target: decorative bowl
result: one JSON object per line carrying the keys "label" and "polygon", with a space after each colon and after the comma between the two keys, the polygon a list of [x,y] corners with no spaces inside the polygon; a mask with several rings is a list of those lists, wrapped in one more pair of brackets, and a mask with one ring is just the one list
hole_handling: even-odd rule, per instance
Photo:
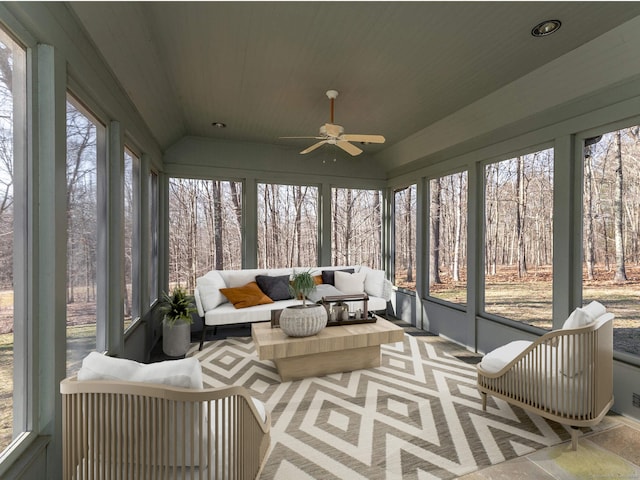
{"label": "decorative bowl", "polygon": [[287,307],[282,311],[279,320],[279,324],[282,331],[289,336],[294,337],[303,337],[315,335],[321,331],[327,325],[327,313],[324,306],[315,304],[305,306],[298,305]]}

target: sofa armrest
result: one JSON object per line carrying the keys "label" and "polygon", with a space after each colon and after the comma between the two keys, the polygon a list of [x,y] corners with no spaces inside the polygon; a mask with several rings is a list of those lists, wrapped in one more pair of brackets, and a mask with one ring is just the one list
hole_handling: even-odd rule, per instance
{"label": "sofa armrest", "polygon": [[200,293],[198,288],[196,285],[194,292],[194,296],[197,310],[198,314],[203,319],[205,314],[204,310],[200,296]]}
{"label": "sofa armrest", "polygon": [[383,286],[383,294],[382,298],[384,298],[387,302],[391,301],[393,292],[393,283],[389,280],[385,278]]}

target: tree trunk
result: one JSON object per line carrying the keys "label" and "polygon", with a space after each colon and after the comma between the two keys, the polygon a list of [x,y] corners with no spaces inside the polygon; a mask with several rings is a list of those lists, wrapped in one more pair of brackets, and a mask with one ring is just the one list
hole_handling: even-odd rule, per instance
{"label": "tree trunk", "polygon": [[429,285],[440,284],[441,280],[439,275],[440,255],[440,251],[441,201],[442,190],[440,178],[431,181],[433,189],[431,193],[431,228],[430,237],[431,248],[430,257],[429,280]]}
{"label": "tree trunk", "polygon": [[408,187],[406,190],[405,200],[406,199],[404,216],[405,218],[406,238],[407,238],[405,247],[406,249],[406,277],[407,283],[413,283],[413,260],[412,237],[411,211],[412,199],[412,188]]}
{"label": "tree trunk", "polygon": [[617,149],[616,154],[616,172],[614,196],[614,212],[615,234],[615,255],[616,267],[614,277],[614,282],[619,283],[627,281],[625,266],[624,239],[623,236],[623,164],[622,159],[620,131],[618,130],[615,135]]}
{"label": "tree trunk", "polygon": [[517,175],[516,184],[518,199],[517,203],[516,220],[517,250],[518,278],[524,277],[527,273],[525,245],[524,232],[525,234],[525,211],[526,207],[525,203],[524,166],[524,158],[520,156],[517,159]]}
{"label": "tree trunk", "polygon": [[333,258],[332,265],[338,265],[338,228],[338,211],[337,213],[338,205],[338,189],[334,187],[333,192],[333,209],[332,213],[333,233]]}
{"label": "tree trunk", "polygon": [[221,186],[219,181],[213,181],[213,215],[214,223],[213,227],[214,231],[214,246],[215,260],[214,264],[216,270],[220,270],[224,269],[223,238],[222,204],[221,191]]}
{"label": "tree trunk", "polygon": [[585,228],[586,226],[585,239],[586,243],[585,248],[585,261],[587,269],[587,280],[594,280],[594,265],[595,261],[594,254],[594,247],[595,243],[593,218],[594,214],[593,209],[593,177],[592,158],[590,153],[585,155],[584,170],[584,176],[585,184],[584,188],[585,202]]}
{"label": "tree trunk", "polygon": [[458,188],[455,205],[455,226],[454,245],[452,273],[452,279],[456,282],[460,281],[460,265],[459,267],[460,259],[461,236],[462,224],[462,203],[463,199],[462,188],[462,184],[463,174],[461,173],[457,175],[458,181]]}

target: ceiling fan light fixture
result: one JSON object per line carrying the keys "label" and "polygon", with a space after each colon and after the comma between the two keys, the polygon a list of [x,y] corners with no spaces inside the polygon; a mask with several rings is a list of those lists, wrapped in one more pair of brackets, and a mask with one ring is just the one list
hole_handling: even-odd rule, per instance
{"label": "ceiling fan light fixture", "polygon": [[212,125],[213,127],[221,129],[226,128],[227,126],[225,123],[221,122],[213,122]]}
{"label": "ceiling fan light fixture", "polygon": [[554,20],[546,20],[536,25],[531,31],[532,36],[537,37],[544,37],[556,32],[561,26],[561,21],[553,19]]}

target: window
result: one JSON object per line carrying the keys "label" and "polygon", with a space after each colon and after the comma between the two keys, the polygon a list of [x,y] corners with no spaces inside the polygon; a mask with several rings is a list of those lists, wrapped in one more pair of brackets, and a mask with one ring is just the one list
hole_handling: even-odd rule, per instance
{"label": "window", "polygon": [[638,309],[638,282],[640,272],[640,126],[634,126],[587,139],[584,146],[583,231],[584,252],[583,265],[583,304],[596,300],[602,303],[614,314],[614,350],[640,356],[640,313]]}
{"label": "window", "polygon": [[25,173],[26,158],[23,146],[26,139],[26,130],[24,120],[26,105],[25,82],[26,55],[24,49],[16,43],[0,28],[0,113],[0,455],[15,438],[27,429],[27,423],[20,421],[20,412],[26,410],[26,393],[21,385],[14,383],[14,371],[18,372],[28,353],[18,346],[24,345],[18,332],[26,320],[24,313],[18,306],[18,291],[24,292],[24,286],[14,284],[18,277],[14,268],[26,269],[26,265],[15,246],[26,243],[25,233],[20,229],[27,212],[15,201],[17,192],[24,190],[26,184]]}
{"label": "window", "polygon": [[412,185],[394,192],[394,204],[395,210],[394,214],[395,230],[394,248],[395,262],[395,273],[394,280],[397,287],[403,288],[408,290],[415,291],[416,277],[416,200],[417,191],[416,185]]}
{"label": "window", "polygon": [[152,305],[158,298],[158,285],[159,237],[159,199],[158,174],[152,171],[149,174],[149,200],[148,202],[149,214],[148,218],[149,222],[148,226],[149,230],[149,248],[148,250],[149,260],[148,284],[149,288],[148,297],[148,305]]}
{"label": "window", "polygon": [[66,166],[67,194],[67,349],[67,374],[74,372],[79,368],[82,358],[91,351],[96,349],[97,283],[98,193],[98,160],[97,143],[99,132],[104,135],[104,128],[69,95],[67,102],[67,153]]}
{"label": "window", "polygon": [[467,254],[466,250],[467,226],[467,172],[461,172],[430,180],[430,254],[429,277],[429,296],[461,305],[466,305],[467,296],[466,271]]}
{"label": "window", "polygon": [[124,153],[123,217],[124,235],[124,328],[125,331],[139,315],[138,287],[139,277],[138,271],[139,265],[139,231],[136,227],[138,223],[138,217],[136,207],[140,200],[139,192],[137,190],[139,170],[139,158],[126,147]]}
{"label": "window", "polygon": [[332,217],[332,259],[333,265],[365,265],[375,269],[381,269],[381,194],[379,190],[370,190],[333,188],[331,205]]}
{"label": "window", "polygon": [[552,324],[552,283],[553,279],[552,264],[553,242],[553,178],[554,158],[553,149],[549,149],[486,165],[485,170],[485,273],[484,307],[485,312],[550,330]]}
{"label": "window", "polygon": [[242,269],[242,184],[238,182],[171,178],[169,184],[169,278],[170,286],[181,285],[190,291],[194,290],[196,278],[213,269]]}
{"label": "window", "polygon": [[318,235],[318,222],[317,218],[318,204],[318,188],[313,186],[267,184],[258,184],[258,268],[275,268],[316,266],[318,261],[317,239]]}

